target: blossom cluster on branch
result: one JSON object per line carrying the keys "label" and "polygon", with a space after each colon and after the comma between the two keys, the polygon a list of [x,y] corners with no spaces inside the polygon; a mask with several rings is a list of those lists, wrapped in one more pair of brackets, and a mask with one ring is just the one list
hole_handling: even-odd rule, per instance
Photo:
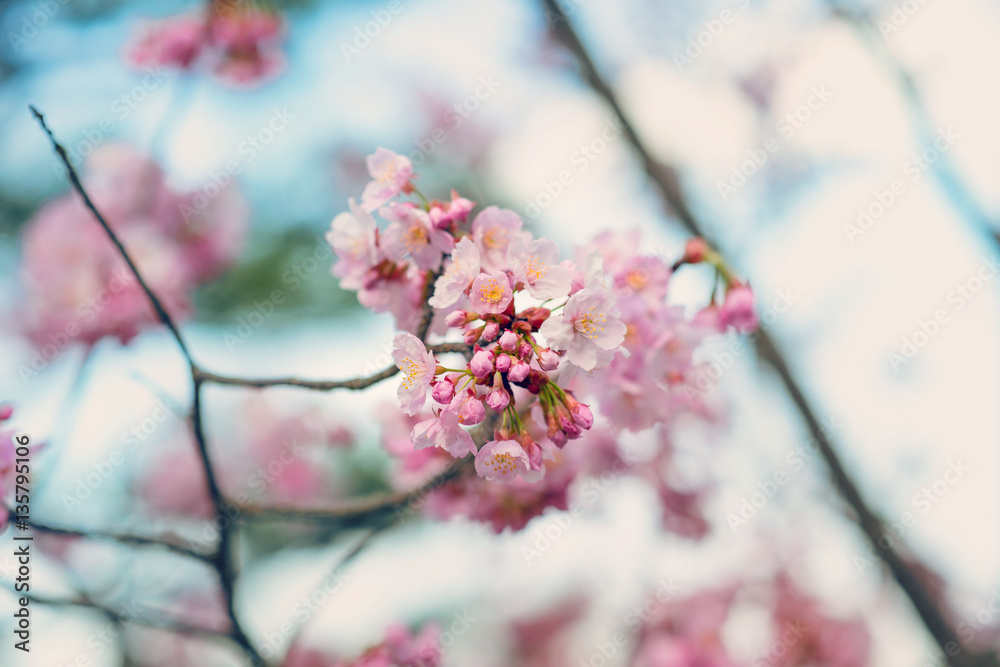
{"label": "blossom cluster on branch", "polygon": [[[745,333],[757,327],[752,292],[701,239],[692,240],[679,260],[671,265],[658,255],[641,253],[639,233],[606,233],[575,250],[575,260],[563,259],[556,241],[532,235],[515,212],[490,206],[474,214],[475,204],[453,191],[448,201],[428,200],[415,184],[416,176],[408,159],[382,147],[367,159],[371,179],[358,202],[350,200],[349,211],[336,216],[326,237],[338,258],[331,270],[343,288],[356,291],[360,302],[374,312],[391,312],[400,331],[394,338],[393,358],[403,377],[397,392],[402,411],[410,418],[430,406],[430,415],[410,422],[410,443],[418,450],[433,449],[455,459],[473,455],[478,476],[509,483],[497,491],[460,481],[433,495],[428,510],[446,515],[468,511],[498,528],[520,528],[546,506],[566,507],[566,488],[578,475],[636,471],[621,456],[612,433],[622,429],[637,431],[668,424],[679,413],[703,409],[692,387],[696,350],[708,337],[732,329]],[[725,287],[724,297],[691,316],[667,302],[670,277],[681,265],[710,263]],[[698,535],[705,530],[691,510],[691,497],[664,482],[663,469],[670,466],[667,436],[650,468],[665,505],[692,519],[679,532]],[[471,348],[470,357],[457,367],[447,367],[416,333],[429,313],[429,336],[460,336]],[[439,456],[407,455],[394,428],[386,449],[407,460],[403,468],[410,472],[438,464]],[[481,423],[491,423],[491,438],[477,448],[469,428]],[[594,400],[600,408],[595,430]]]}

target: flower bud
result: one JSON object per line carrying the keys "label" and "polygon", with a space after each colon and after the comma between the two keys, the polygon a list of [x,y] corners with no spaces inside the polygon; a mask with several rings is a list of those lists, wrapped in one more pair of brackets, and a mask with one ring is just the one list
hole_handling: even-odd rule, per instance
{"label": "flower bud", "polygon": [[484,378],[494,371],[494,364],[492,351],[480,350],[474,354],[469,366],[470,369],[477,378]]}
{"label": "flower bud", "polygon": [[498,323],[494,321],[490,321],[485,325],[483,333],[483,338],[488,341],[493,341],[499,333],[499,327]]}
{"label": "flower bud", "polygon": [[520,360],[513,365],[508,373],[508,379],[512,382],[522,382],[528,375],[531,369],[528,363],[522,360]]}
{"label": "flower bud", "polygon": [[450,403],[454,396],[455,390],[455,386],[451,379],[446,377],[434,384],[432,396],[435,401],[441,404],[446,405]]}
{"label": "flower bud", "polygon": [[468,390],[467,397],[461,398],[462,402],[458,411],[458,422],[464,425],[472,425],[480,423],[485,417],[485,410],[481,400],[477,398],[472,390]]}
{"label": "flower bud", "polygon": [[470,314],[463,310],[457,310],[448,314],[445,319],[445,323],[448,327],[455,328],[463,326],[469,322]]}
{"label": "flower bud", "polygon": [[0,405],[0,421],[4,421],[10,419],[13,414],[14,410],[13,405],[9,404]]}
{"label": "flower bud", "polygon": [[494,410],[499,413],[506,409],[510,402],[510,396],[506,389],[501,386],[494,386],[488,393],[486,397],[486,403]]}
{"label": "flower bud", "polygon": [[538,362],[541,369],[545,371],[553,371],[557,369],[559,364],[559,355],[549,348],[546,348],[541,351],[538,357]]}
{"label": "flower bud", "polygon": [[501,354],[497,356],[495,365],[497,371],[504,373],[509,371],[511,367],[512,363],[510,356],[505,354]]}
{"label": "flower bud", "polygon": [[575,410],[571,410],[572,418],[574,422],[585,430],[589,430],[593,425],[594,418],[591,409],[585,404],[579,403]]}
{"label": "flower bud", "polygon": [[466,344],[471,345],[475,344],[481,337],[485,327],[478,327],[472,329],[466,330],[463,334],[463,338]]}
{"label": "flower bud", "polygon": [[513,331],[508,330],[500,337],[499,344],[502,349],[508,352],[514,351],[517,347],[519,338]]}

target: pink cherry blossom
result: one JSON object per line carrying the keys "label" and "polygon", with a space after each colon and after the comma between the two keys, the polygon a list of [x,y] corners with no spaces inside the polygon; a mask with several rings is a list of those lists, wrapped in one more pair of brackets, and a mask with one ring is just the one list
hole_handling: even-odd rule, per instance
{"label": "pink cherry blossom", "polygon": [[239,86],[255,84],[279,74],[284,69],[285,58],[279,47],[284,31],[283,21],[277,13],[252,7],[242,11],[238,10],[218,11],[214,12],[209,24],[211,42],[216,51],[215,73],[224,81]]}
{"label": "pink cherry blossom", "polygon": [[748,333],[754,331],[759,324],[755,310],[755,300],[754,293],[748,285],[738,285],[727,292],[723,305],[719,312],[719,325],[723,330],[727,327],[732,327],[741,333]]}
{"label": "pink cherry blossom", "polygon": [[418,269],[436,271],[441,265],[443,254],[451,251],[454,245],[453,237],[445,231],[433,227],[426,212],[410,204],[400,204],[394,203],[379,209],[380,215],[391,223],[381,236],[381,248],[387,257],[398,262],[410,257]]}
{"label": "pink cherry blossom", "polygon": [[574,277],[574,268],[559,264],[559,248],[551,239],[537,239],[527,243],[522,235],[516,235],[509,244],[507,254],[507,262],[516,282],[523,283],[532,297],[538,299],[552,299],[566,296],[569,292]]}
{"label": "pink cherry blossom", "polygon": [[131,63],[137,66],[164,65],[188,69],[200,55],[205,42],[206,30],[203,19],[193,15],[180,15],[149,23],[141,26],[139,36],[128,48],[127,57]]}
{"label": "pink cherry blossom", "polygon": [[[126,145],[105,144],[88,157],[83,178],[94,203],[123,242],[142,274],[175,319],[182,320],[191,312],[191,293],[201,284],[214,277],[232,263],[240,250],[249,211],[233,185],[223,189],[215,198],[207,199],[203,193],[180,193],[167,186],[166,176],[156,163]],[[21,273],[26,295],[20,309],[22,330],[40,347],[52,350],[49,359],[73,341],[89,346],[106,335],[127,342],[156,319],[144,293],[107,235],[75,194],[70,193],[43,206],[23,228]]]}
{"label": "pink cherry blossom", "polygon": [[480,253],[478,247],[467,237],[463,237],[455,246],[451,256],[451,262],[435,283],[435,291],[428,303],[435,308],[445,308],[456,303],[470,286],[472,282],[480,273]]}
{"label": "pink cherry blossom", "polygon": [[474,217],[471,227],[472,236],[481,253],[483,270],[490,273],[508,270],[507,258],[508,246],[513,239],[520,235],[523,223],[515,211],[489,206]]}
{"label": "pink cherry blossom", "polygon": [[475,465],[478,475],[488,480],[496,480],[506,482],[511,482],[519,475],[526,475],[530,470],[528,456],[520,444],[513,440],[494,440],[486,443],[476,455]]}
{"label": "pink cherry blossom", "polygon": [[332,221],[330,230],[326,233],[325,238],[338,256],[338,261],[333,265],[332,273],[341,278],[341,288],[351,290],[358,290],[362,285],[365,274],[377,263],[378,250],[376,244],[376,222],[372,215],[356,204],[351,198],[349,202],[350,211],[339,214]]}
{"label": "pink cherry blossom", "polygon": [[471,201],[458,195],[453,189],[451,202],[433,202],[429,211],[429,215],[432,222],[436,227],[445,229],[455,223],[460,223],[465,221],[475,204]]}
{"label": "pink cherry blossom", "polygon": [[369,174],[373,180],[366,185],[362,197],[362,206],[369,211],[374,211],[404,190],[407,186],[412,173],[412,164],[408,158],[397,154],[391,150],[380,147],[373,154],[368,156],[366,161]]}
{"label": "pink cherry blossom", "polygon": [[403,332],[394,336],[392,357],[403,375],[398,391],[398,397],[403,410],[413,416],[425,403],[428,388],[436,373],[436,361],[433,353],[427,350],[423,342],[411,333]]}
{"label": "pink cherry blossom", "polygon": [[595,287],[581,290],[571,297],[560,314],[554,315],[544,322],[539,332],[554,350],[565,350],[567,360],[584,370],[589,371],[611,360],[613,353],[623,342],[627,326],[620,320],[614,296],[606,289]]}
{"label": "pink cherry blossom", "polygon": [[480,314],[496,314],[503,313],[511,303],[513,299],[513,294],[509,280],[504,273],[496,272],[490,274],[480,273],[474,280],[470,289],[469,299],[473,310]]}
{"label": "pink cherry blossom", "polygon": [[421,422],[414,427],[411,438],[415,447],[419,449],[430,447],[437,447],[446,451],[456,458],[461,458],[470,453],[476,454],[476,448],[469,433],[462,428],[457,410],[450,407],[441,411],[438,416]]}

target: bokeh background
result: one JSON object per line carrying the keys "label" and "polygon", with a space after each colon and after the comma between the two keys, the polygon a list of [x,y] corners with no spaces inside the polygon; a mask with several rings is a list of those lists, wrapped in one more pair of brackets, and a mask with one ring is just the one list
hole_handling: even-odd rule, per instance
{"label": "bokeh background", "polygon": [[[17,403],[17,427],[47,445],[37,458],[32,513],[40,520],[84,529],[157,527],[137,489],[166,465],[162,451],[183,450],[184,422],[175,414],[161,423],[79,504],[65,501],[128,432],[168,404],[182,414],[191,397],[184,361],[161,327],[145,331],[127,344],[70,345],[35,375],[20,372],[35,350],[20,330],[22,229],[41,206],[69,189],[64,172],[26,106],[36,105],[61,140],[79,155],[122,141],[152,156],[178,189],[197,190],[235,159],[251,218],[246,245],[235,266],[196,293],[194,318],[184,328],[199,361],[221,373],[342,378],[386,365],[392,318],[367,314],[331,275],[322,234],[366,181],[362,157],[381,145],[412,157],[424,191],[443,198],[452,186],[476,202],[512,208],[538,233],[572,245],[605,230],[640,229],[646,249],[673,260],[687,237],[662,204],[604,102],[581,80],[574,60],[553,37],[542,3],[516,0],[400,0],[401,10],[362,47],[353,40],[385,2],[275,2],[288,25],[281,73],[256,87],[227,87],[209,72],[149,74],[126,63],[122,54],[139,21],[195,9],[193,3],[9,0],[0,5],[0,397]],[[650,150],[678,168],[688,201],[757,293],[765,327],[783,346],[818,413],[835,427],[837,447],[875,509],[891,523],[908,511],[918,517],[902,538],[947,584],[945,597],[960,616],[981,612],[1000,587],[997,344],[1000,339],[997,220],[1000,215],[1000,93],[1000,6],[986,0],[832,3],[802,1],[560,0]],[[778,381],[751,351],[728,360],[721,340],[704,359],[727,368],[709,397],[720,418],[678,428],[679,466],[713,481],[704,512],[713,530],[699,542],[660,532],[651,490],[626,479],[603,491],[535,563],[523,557],[549,519],[501,537],[472,521],[409,523],[372,542],[307,628],[314,642],[349,654],[380,640],[387,624],[469,613],[479,620],[446,651],[446,665],[503,665],[500,626],[580,594],[590,602],[572,636],[572,665],[584,664],[644,591],[669,576],[692,590],[794,564],[802,585],[837,613],[865,616],[872,633],[872,666],[943,665],[911,608],[878,566],[861,566],[868,544],[844,512],[817,456],[738,530],[726,518],[810,440]],[[75,542],[33,561],[35,590],[53,597],[69,596],[81,585],[117,599],[174,600],[184,590],[191,619],[204,612],[211,578],[164,555]],[[238,605],[252,633],[272,633],[357,534],[317,539],[281,527],[249,535],[255,555],[241,582]],[[109,621],[87,609],[35,608],[31,659],[12,651],[10,614],[0,616],[0,664],[37,665],[183,664],[169,635],[103,637]],[[358,441],[349,455],[332,447],[331,485],[344,495],[383,487],[387,460],[378,448],[379,406],[393,398],[392,382],[362,394],[324,395],[288,389],[267,389],[267,411],[316,414],[325,437],[346,426]],[[207,393],[208,431],[234,453],[253,432],[259,394],[212,387]],[[747,664],[761,647],[767,615],[749,602],[735,610],[724,627],[729,650]],[[704,301],[704,275],[678,277],[671,298],[692,306]],[[288,298],[245,338],[237,330],[275,288]],[[926,506],[917,497],[957,462],[969,469]],[[235,654],[207,641],[190,664],[233,664]],[[289,120],[259,152],[240,149],[277,115]],[[903,184],[879,216],[859,222],[859,208],[870,211],[896,180]],[[915,334],[943,308],[948,320],[907,354]],[[766,161],[735,186],[733,173],[767,146]],[[726,13],[731,19],[698,50],[690,47]],[[145,662],[122,663],[123,641]],[[570,173],[561,193],[546,197],[561,172]],[[603,136],[602,148],[581,159],[581,149]],[[10,534],[0,538],[9,575]],[[13,598],[0,589],[1,608],[13,608]]]}

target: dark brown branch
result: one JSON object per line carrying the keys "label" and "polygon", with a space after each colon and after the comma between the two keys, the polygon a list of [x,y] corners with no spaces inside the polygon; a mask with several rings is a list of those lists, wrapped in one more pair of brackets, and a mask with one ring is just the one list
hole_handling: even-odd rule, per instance
{"label": "dark brown branch", "polygon": [[[345,380],[310,380],[292,377],[274,378],[246,378],[230,376],[209,372],[199,368],[194,369],[196,375],[201,381],[221,384],[259,388],[277,386],[290,386],[319,391],[329,391],[337,389],[362,390],[392,377],[398,373],[398,367],[391,366],[370,376],[361,377]],[[459,353],[468,354],[470,350],[469,346],[463,343],[444,343],[428,346],[429,350],[436,353]]]}
{"label": "dark brown branch", "polygon": [[420,501],[431,492],[472,471],[472,458],[466,458],[457,461],[447,468],[416,488],[408,491],[386,494],[379,494],[345,502],[339,505],[326,508],[306,509],[282,507],[236,506],[242,519],[249,521],[274,521],[281,522],[290,521],[304,523],[318,523],[346,528],[367,525],[375,521],[379,521],[394,513],[398,514]]}
{"label": "dark brown branch", "polygon": [[[880,548],[879,541],[883,534],[882,523],[871,509],[848,474],[787,363],[779,348],[766,331],[761,330],[758,337],[758,350],[761,357],[775,369],[811,434],[819,444],[821,454],[826,462],[833,482],[842,497],[855,513],[857,522],[868,538],[878,550],[893,576],[910,600],[925,626],[942,650],[950,654],[962,645],[935,598],[894,548]],[[718,249],[704,226],[691,211],[680,188],[676,169],[657,161],[640,140],[608,82],[603,78],[557,0],[540,0],[548,15],[554,19],[551,26],[579,64],[584,79],[607,103],[622,124],[624,135],[637,154],[647,174],[656,186],[670,210],[690,233],[704,238],[714,247]],[[961,647],[959,656],[953,659],[956,665],[996,664],[995,656],[975,656]]]}
{"label": "dark brown branch", "polygon": [[98,539],[111,541],[130,546],[156,547],[165,549],[176,554],[210,563],[214,561],[215,555],[194,550],[184,545],[180,540],[168,536],[152,537],[122,533],[99,531],[85,531],[76,529],[56,527],[34,522],[27,522],[29,526],[40,533],[85,539]]}
{"label": "dark brown branch", "polygon": [[192,358],[179,329],[159,298],[152,290],[146,282],[117,235],[96,207],[85,190],[79,177],[69,158],[67,151],[55,138],[52,132],[47,125],[43,115],[33,106],[28,107],[48,137],[54,149],[66,168],[72,186],[82,199],[86,207],[93,215],[105,231],[125,261],[150,302],[158,318],[168,329],[175,339],[189,363],[193,364]]}
{"label": "dark brown branch", "polygon": [[50,598],[33,594],[21,593],[8,590],[11,594],[20,597],[25,597],[34,603],[51,606],[69,606],[92,609],[101,613],[112,621],[123,625],[130,624],[195,637],[214,639],[233,639],[229,633],[217,631],[186,623],[166,616],[158,618],[125,614],[83,597],[66,599]]}

